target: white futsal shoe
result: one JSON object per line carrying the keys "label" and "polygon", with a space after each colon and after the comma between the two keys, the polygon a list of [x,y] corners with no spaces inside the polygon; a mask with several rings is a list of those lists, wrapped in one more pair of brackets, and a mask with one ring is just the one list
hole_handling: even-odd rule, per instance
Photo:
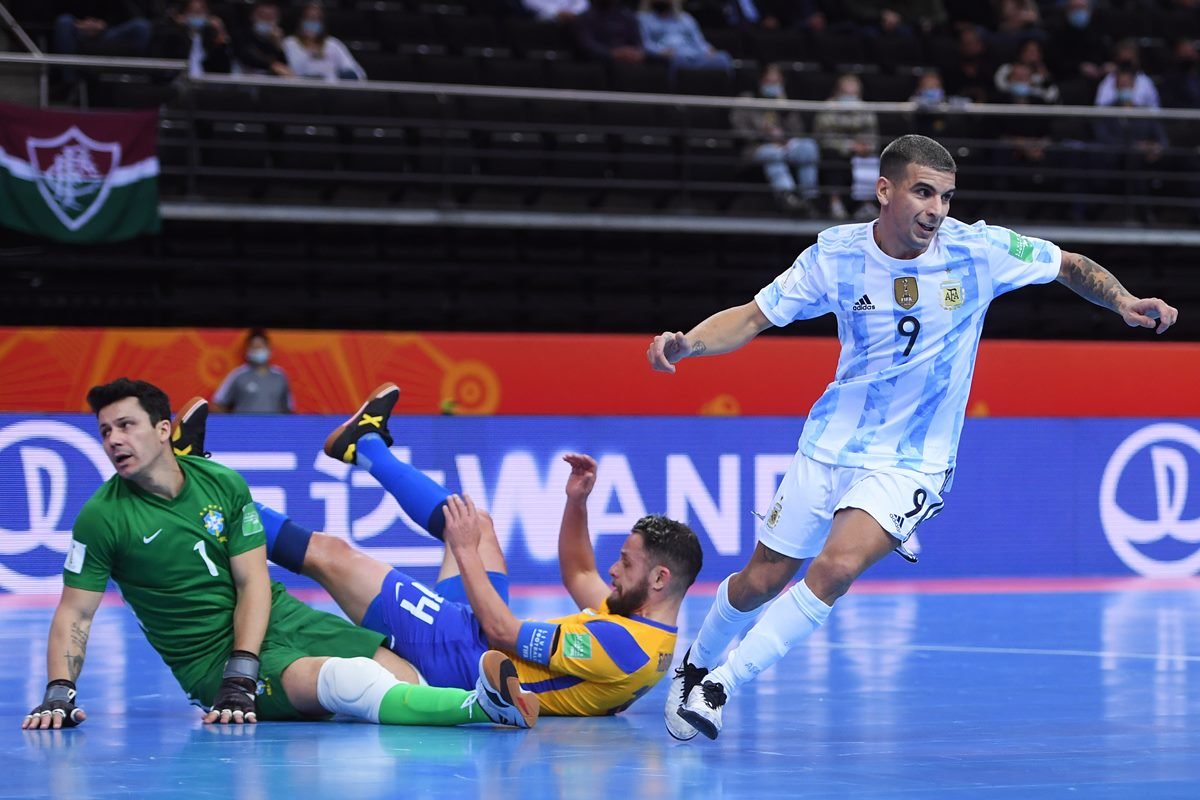
{"label": "white futsal shoe", "polygon": [[678,715],[698,731],[711,739],[716,739],[722,729],[722,711],[727,699],[724,687],[721,683],[705,680],[689,693],[687,701],[678,711]]}
{"label": "white futsal shoe", "polygon": [[704,678],[708,673],[708,669],[691,664],[688,660],[690,648],[685,654],[679,667],[675,669],[673,678],[670,683],[664,711],[664,720],[668,733],[677,740],[688,741],[695,737],[699,731],[677,713],[683,708],[690,693]]}

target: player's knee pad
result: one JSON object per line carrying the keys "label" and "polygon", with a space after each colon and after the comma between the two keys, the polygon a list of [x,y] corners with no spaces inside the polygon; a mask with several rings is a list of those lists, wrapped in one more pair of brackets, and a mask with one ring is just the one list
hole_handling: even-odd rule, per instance
{"label": "player's knee pad", "polygon": [[368,657],[336,658],[327,659],[318,674],[317,693],[319,704],[329,712],[345,714],[360,719],[378,723],[380,707],[383,699],[389,690],[401,682],[385,668]]}

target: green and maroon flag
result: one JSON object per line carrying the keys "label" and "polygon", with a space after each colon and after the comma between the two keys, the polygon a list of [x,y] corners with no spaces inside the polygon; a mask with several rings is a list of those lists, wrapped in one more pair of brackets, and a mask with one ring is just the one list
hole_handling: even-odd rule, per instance
{"label": "green and maroon flag", "polygon": [[65,242],[80,243],[120,241],[159,230],[156,144],[158,112],[73,112],[41,110],[0,103],[0,225]]}

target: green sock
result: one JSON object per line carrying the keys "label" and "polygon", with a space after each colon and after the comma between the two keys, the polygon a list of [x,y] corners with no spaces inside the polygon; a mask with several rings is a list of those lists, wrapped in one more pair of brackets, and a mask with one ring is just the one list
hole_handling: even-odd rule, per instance
{"label": "green sock", "polygon": [[389,690],[383,698],[379,712],[380,724],[447,726],[472,723],[490,723],[489,719],[483,711],[473,693],[463,689],[435,687],[401,683]]}

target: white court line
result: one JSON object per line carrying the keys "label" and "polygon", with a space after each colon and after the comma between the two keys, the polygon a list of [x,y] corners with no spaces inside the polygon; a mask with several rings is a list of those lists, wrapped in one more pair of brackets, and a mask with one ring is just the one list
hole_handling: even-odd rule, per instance
{"label": "white court line", "polygon": [[1200,655],[1187,655],[1171,653],[1129,653],[1114,651],[1099,651],[1031,648],[1016,648],[944,645],[887,645],[836,643],[825,643],[817,646],[832,650],[864,650],[961,653],[1081,657],[1141,660],[1160,660],[1165,658],[1173,661],[1200,662]]}

